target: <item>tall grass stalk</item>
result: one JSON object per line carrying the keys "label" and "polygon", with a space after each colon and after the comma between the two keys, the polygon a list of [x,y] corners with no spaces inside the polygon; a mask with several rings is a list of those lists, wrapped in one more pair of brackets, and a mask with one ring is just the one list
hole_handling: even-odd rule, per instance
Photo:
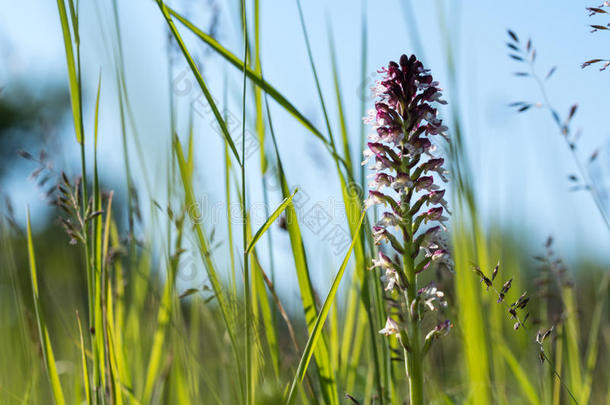
{"label": "tall grass stalk", "polygon": [[[607,403],[607,278],[593,258],[574,262],[579,269],[576,287],[563,281],[541,288],[539,300],[532,299],[532,315],[550,327],[557,307],[565,316],[540,348],[544,362],[532,355],[524,317],[518,316],[516,334],[507,332],[505,305],[495,305],[496,296],[482,293],[471,270],[473,262],[488,270],[499,257],[514,289],[537,289],[542,281],[531,273],[525,227],[513,233],[487,226],[479,213],[477,175],[470,167],[461,100],[469,89],[459,85],[458,47],[459,8],[436,2],[441,43],[424,42],[417,26],[424,28],[410,1],[401,5],[408,35],[421,60],[433,44],[445,51],[450,107],[443,111],[437,84],[416,58],[406,56],[382,69],[381,82],[369,83],[369,41],[381,26],[368,24],[367,1],[362,0],[359,33],[360,60],[344,60],[346,44],[334,43],[340,25],[328,18],[324,41],[314,42],[307,4],[296,0],[293,30],[301,33],[311,81],[300,77],[309,104],[300,105],[263,73],[263,47],[273,53],[261,0],[231,2],[238,41],[227,43],[221,9],[209,2],[210,28],[200,28],[187,6],[178,12],[160,0],[153,4],[163,28],[168,32],[169,132],[155,143],[169,146],[166,163],[147,153],[138,136],[141,121],[139,104],[121,24],[134,7],[119,7],[118,1],[94,6],[105,50],[104,81],[100,70],[91,99],[93,130],[88,133],[83,111],[89,110],[87,72],[98,72],[85,57],[90,38],[79,32],[89,25],[89,14],[75,0],[58,0],[79,167],[77,176],[56,173],[50,159],[19,153],[38,167],[32,177],[41,188],[49,181],[48,197],[58,205],[60,220],[76,250],[57,237],[52,224],[33,234],[28,210],[24,234],[8,206],[0,226],[0,312],[0,403],[160,404],[165,403],[267,404],[284,403],[340,404],[449,403],[488,404]],[[313,189],[293,186],[304,179],[278,147],[293,147],[300,139],[322,146],[346,214],[318,232],[310,228]],[[116,119],[124,169],[122,194],[105,191],[102,146],[112,139],[103,135],[101,121]],[[211,219],[196,197],[206,191],[197,180],[224,174],[213,195],[226,201],[220,217]],[[351,126],[351,112],[365,113],[371,83],[377,93],[370,140],[365,125]],[[334,271],[324,252],[336,246],[330,228],[343,230],[345,238]],[[99,108],[110,95],[106,70],[115,78],[117,117]],[[181,109],[196,91],[207,108],[204,120],[194,107],[184,116]],[[359,146],[374,168],[371,184],[353,154]],[[160,198],[150,175],[151,163],[167,176]],[[256,130],[258,166],[249,160],[249,124]],[[241,121],[234,131],[229,90],[235,90]],[[182,64],[187,70],[179,76],[193,92],[181,97],[174,78]],[[272,112],[292,121],[289,133],[272,121]],[[448,118],[452,142],[443,142],[442,113]],[[258,195],[265,202],[264,217],[259,220],[254,209]],[[452,180],[451,202],[444,201],[443,179]],[[226,70],[217,84],[211,68],[210,62]],[[209,123],[219,130],[220,143],[213,142]],[[205,47],[202,60],[190,41]],[[444,221],[448,207],[453,207],[453,221]],[[565,123],[554,110],[546,100],[554,120]],[[316,275],[332,281],[330,285],[318,284]],[[241,242],[233,225],[240,219]],[[457,332],[438,342],[454,325]],[[425,153],[447,155],[446,162]],[[29,278],[18,269],[29,264]],[[446,222],[451,236],[442,232]]]}

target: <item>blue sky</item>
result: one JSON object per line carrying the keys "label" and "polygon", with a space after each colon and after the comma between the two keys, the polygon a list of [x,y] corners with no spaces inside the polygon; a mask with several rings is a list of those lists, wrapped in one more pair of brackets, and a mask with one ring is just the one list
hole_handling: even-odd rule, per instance
{"label": "blue sky", "polygon": [[[451,101],[457,93],[481,212],[487,223],[499,223],[525,231],[530,242],[540,247],[548,233],[556,236],[561,254],[607,256],[610,238],[589,195],[583,192],[569,192],[568,175],[577,171],[564,142],[546,111],[535,109],[519,115],[506,106],[512,101],[542,101],[533,81],[511,75],[521,67],[506,56],[506,28],[511,28],[523,38],[531,37],[538,53],[537,66],[542,75],[556,64],[558,69],[548,84],[549,96],[561,114],[565,114],[573,103],[580,104],[573,126],[584,131],[578,147],[583,160],[597,147],[607,145],[610,138],[606,98],[610,91],[610,73],[591,68],[582,71],[579,65],[585,60],[603,56],[604,33],[590,34],[585,7],[597,5],[565,0],[551,3],[520,0],[506,2],[473,1],[461,2],[439,1],[411,2],[427,64]],[[144,154],[150,157],[145,167],[154,198],[163,201],[165,165],[169,154],[168,77],[166,54],[166,26],[155,2],[148,0],[133,0],[119,4],[130,95]],[[0,19],[1,53],[6,56],[0,71],[2,86],[26,79],[34,89],[41,83],[67,80],[60,27],[55,2],[25,0],[6,4]],[[350,137],[358,144],[359,113],[361,2],[309,0],[302,3],[317,68],[332,119],[336,118],[328,42],[328,21],[333,28]],[[263,67],[266,78],[322,129],[323,122],[294,1],[261,0],[261,34]],[[118,188],[122,184],[123,168],[115,85],[112,66],[100,33],[100,26],[93,3],[82,2],[81,28],[85,83],[91,111],[99,69],[103,75],[100,133],[100,159],[104,170]],[[333,167],[320,143],[289,115],[272,105],[275,127],[290,183],[299,186],[311,199],[304,207],[341,201]],[[405,12],[399,1],[369,2],[365,8],[368,21],[368,69],[370,73],[404,53],[411,53],[415,46],[405,24]],[[209,128],[209,116],[196,121],[198,160],[197,180],[201,192],[212,204],[222,200],[222,148],[218,135]],[[190,46],[195,46],[205,66],[205,75],[216,98],[222,99],[225,76],[230,84],[228,110],[240,117],[240,73],[211,53],[203,53],[193,37],[180,28]],[[235,1],[218,3],[222,14],[219,27],[219,41],[240,56],[242,51]],[[457,88],[450,88],[438,12],[443,9],[449,24],[449,33],[458,68]],[[38,198],[33,184],[23,185],[23,173],[17,171],[8,186],[21,215],[26,202],[35,205]],[[304,233],[309,247],[320,248],[321,254],[311,260],[322,269],[342,259],[334,255],[317,234]],[[177,98],[179,127],[184,132],[194,92]],[[68,125],[64,160],[70,163],[77,150]],[[188,6],[196,24],[205,24],[209,14],[196,8],[202,1]],[[610,170],[610,148],[604,147],[597,162],[607,175]],[[111,23],[111,2],[98,2],[103,25]],[[250,184],[250,201],[260,201],[260,178]],[[141,167],[134,162],[140,189],[145,190]],[[276,232],[278,246],[288,249],[288,239]],[[249,170],[258,170],[258,157],[248,159]],[[186,67],[178,58],[175,76]],[[178,10],[186,10],[182,1],[173,3]],[[330,277],[325,270],[320,270],[322,279]],[[86,128],[92,128],[90,110]],[[104,28],[106,35],[112,32],[110,24]],[[280,200],[276,192],[273,203]]]}

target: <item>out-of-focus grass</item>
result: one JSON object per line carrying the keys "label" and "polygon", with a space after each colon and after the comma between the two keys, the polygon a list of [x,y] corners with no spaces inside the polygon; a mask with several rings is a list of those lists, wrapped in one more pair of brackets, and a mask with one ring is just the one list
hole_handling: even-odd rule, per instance
{"label": "out-of-focus grass", "polygon": [[[241,20],[245,57],[241,59],[183,16],[158,0],[160,12],[213,110],[225,143],[224,166],[213,169],[224,173],[227,207],[236,196],[243,208],[248,201],[247,184],[260,176],[276,177],[284,200],[255,233],[249,219],[235,229],[230,208],[227,213],[229,264],[226,269],[216,265],[226,252],[216,248],[213,226],[194,217],[196,185],[192,177],[202,168],[195,159],[193,138],[213,136],[191,126],[188,134],[176,134],[176,124],[166,136],[173,149],[167,163],[167,206],[151,202],[149,233],[162,234],[163,245],[154,244],[152,234],[135,235],[138,207],[132,184],[127,137],[137,137],[135,129],[127,132],[126,119],[133,121],[127,94],[116,3],[115,12],[116,67],[128,198],[127,207],[112,205],[112,194],[102,193],[97,172],[97,144],[104,142],[104,133],[98,135],[99,93],[105,87],[98,83],[94,137],[83,130],[77,8],[58,0],[67,58],[75,128],[82,151],[82,195],[78,212],[83,218],[83,242],[73,248],[62,242],[69,239],[55,226],[33,236],[29,223],[25,234],[9,227],[9,222],[1,219],[0,332],[0,398],[7,403],[81,403],[284,403],[344,403],[346,393],[363,404],[402,403],[408,392],[402,363],[388,342],[377,333],[386,317],[386,304],[378,273],[366,271],[377,249],[368,230],[374,214],[362,214],[362,196],[354,191],[357,183],[364,187],[363,174],[351,155],[339,75],[341,64],[329,39],[334,99],[325,98],[317,73],[313,58],[300,3],[299,16],[325,126],[323,132],[265,78],[260,49],[258,0],[254,2],[254,25]],[[456,325],[454,332],[433,348],[424,365],[427,402],[433,403],[512,404],[571,403],[565,387],[569,387],[580,403],[608,403],[608,387],[608,286],[601,265],[583,260],[575,262],[570,277],[575,283],[541,287],[535,263],[530,258],[543,248],[527,246],[524,238],[494,229],[485,229],[477,215],[475,177],[469,172],[457,94],[449,112],[454,142],[450,148],[454,177],[452,234],[455,274],[444,273],[439,279],[451,302],[446,316]],[[325,149],[341,188],[352,242],[323,303],[311,280],[313,251],[305,245],[299,221],[278,145],[288,141],[287,136],[274,130],[269,101],[293,116]],[[174,18],[242,74],[242,108],[253,108],[260,148],[261,167],[245,171],[244,146],[235,143],[204,79],[182,38]],[[559,323],[547,350],[555,370],[563,377],[560,384],[546,364],[540,364],[533,336],[523,328],[514,331],[505,311],[485,291],[470,268],[474,262],[488,272],[499,259],[502,278],[513,277],[513,290],[539,292],[530,305],[530,332]],[[292,276],[300,291],[300,311],[288,314],[272,282],[274,274],[263,268],[259,241],[277,231],[276,220],[282,215],[289,238],[292,264],[280,270]],[[191,250],[208,276],[204,287],[179,292],[176,277]],[[454,87],[457,67],[451,53],[452,45],[446,32],[447,61]],[[366,73],[366,20],[363,16],[361,75]],[[128,211],[127,227],[118,222],[112,210]],[[248,24],[254,26],[254,58],[249,53]],[[338,110],[337,125],[326,108],[334,102]],[[85,160],[85,148],[94,150],[93,164]],[[93,186],[87,187],[87,168],[93,169]],[[345,295],[338,294],[340,281],[349,284]],[[273,259],[275,247],[271,242],[266,253]],[[340,148],[334,142],[337,129],[340,135]],[[91,196],[93,209],[84,203]],[[449,25],[441,14],[440,25]],[[265,202],[272,197],[265,188]],[[246,89],[254,88],[252,100]],[[342,277],[349,269],[354,276]]]}

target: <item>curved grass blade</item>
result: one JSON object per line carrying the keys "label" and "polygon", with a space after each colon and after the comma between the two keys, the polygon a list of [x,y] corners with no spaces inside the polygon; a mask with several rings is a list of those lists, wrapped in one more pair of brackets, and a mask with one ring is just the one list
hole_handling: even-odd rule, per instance
{"label": "curved grass blade", "polygon": [[528,376],[508,347],[503,344],[497,345],[497,350],[501,353],[517,380],[526,397],[532,405],[541,405],[541,401],[537,393]]}
{"label": "curved grass blade", "polygon": [[241,161],[235,146],[229,132],[225,121],[221,115],[207,86],[201,74],[184,43],[176,27],[173,22],[171,15],[170,10],[161,0],[157,0],[160,9],[165,18],[168,25],[195,77],[207,101],[208,102],[217,121],[224,137],[232,151],[235,158],[241,165]]}
{"label": "curved grass blade", "polygon": [[94,145],[97,149],[98,133],[99,111],[100,96],[101,90],[101,80],[102,78],[101,71],[100,69],[98,80],[98,85],[96,99],[95,107],[94,124]]}
{"label": "curved grass blade", "polygon": [[249,254],[251,252],[255,245],[265,232],[281,214],[292,201],[293,198],[298,191],[297,187],[290,196],[284,199],[280,205],[276,209],[272,214],[266,221],[258,230],[250,242],[246,250],[246,254]]}
{"label": "curved grass blade", "polygon": [[81,359],[83,371],[83,388],[85,392],[86,396],[86,401],[87,405],[91,405],[92,404],[90,391],[89,376],[87,364],[86,351],[84,344],[84,340],[82,330],[82,326],[80,318],[78,311],[76,311],[77,323],[78,323],[79,335],[81,351]]}
{"label": "curved grass blade", "polygon": [[38,284],[37,273],[31,229],[29,207],[26,214],[27,216],[27,247],[29,260],[30,276],[33,294],[33,298],[40,340],[41,340],[41,348],[52,390],[54,399],[57,405],[65,405],[65,401],[58,374],[53,351],[46,324],[40,302]]}
{"label": "curved grass blade", "polygon": [[[221,285],[216,268],[209,253],[209,243],[205,235],[201,224],[194,220],[193,226],[198,244],[200,255],[207,272],[208,277],[216,298],[218,302],[220,311],[227,331],[237,366],[241,388],[240,392],[245,392],[245,384],[241,359],[238,352],[237,339],[235,333],[229,306]],[[185,203],[187,207],[192,207],[196,205],[192,184],[192,179],[188,167],[188,163],[185,159],[183,150],[177,135],[173,135],[173,146],[179,169],[184,189],[185,197]]]}
{"label": "curved grass blade", "polygon": [[[286,220],[298,282],[306,322],[309,332],[313,327],[317,315],[316,298],[311,281],[306,257],[305,249],[296,211],[292,205],[287,205],[286,210]],[[315,349],[315,357],[318,368],[318,375],[322,393],[326,403],[334,404],[338,403],[336,382],[326,341],[322,339]],[[265,107],[277,162],[278,176],[283,196],[288,197],[290,192],[281,160],[272,122],[267,98]]]}
{"label": "curved grass blade", "polygon": [[339,79],[338,68],[334,39],[332,32],[332,28],[329,22],[328,26],[329,36],[329,46],[331,50],[331,60],[333,77],[334,87],[340,125],[344,158],[347,164],[347,171],[351,173],[352,171],[352,161],[348,137],[347,126],[345,118],[344,110]]}
{"label": "curved grass blade", "polygon": [[606,273],[601,282],[597,300],[592,315],[589,330],[589,337],[587,345],[586,365],[585,374],[583,380],[583,386],[579,400],[580,405],[589,403],[594,378],[594,374],[598,358],[599,344],[599,335],[600,325],[602,321],[602,316],[608,296],[607,291],[610,279],[610,273]]}
{"label": "curved grass blade", "polygon": [[[254,286],[252,286],[250,273],[249,256],[246,251],[246,247],[248,242],[248,225],[246,220],[242,220],[242,246],[244,250],[243,258],[244,290],[244,303],[246,307],[244,323],[245,331],[246,380],[246,405],[250,405],[255,403],[255,365],[252,357],[253,353],[252,346],[252,326],[256,328],[256,320],[253,319],[253,305],[251,297],[253,292]],[[246,191],[246,176],[245,139],[247,78],[246,71],[249,57],[248,32],[245,0],[240,0],[241,8],[244,45],[244,59],[242,90],[242,152],[243,160],[241,163],[241,209],[244,214],[246,213],[247,196]]]}
{"label": "curved grass blade", "polygon": [[82,143],[83,134],[82,133],[82,122],[80,102],[80,89],[76,69],[74,53],[71,34],[64,0],[57,0],[58,10],[59,12],[65,49],[68,72],[70,95],[76,137],[78,142]]}
{"label": "curved grass blade", "polygon": [[[292,115],[315,136],[322,141],[333,157],[341,162],[342,165],[346,167],[347,165],[343,158],[336,154],[329,142],[317,128],[291,103],[276,89],[270,84],[263,79],[262,74],[255,71],[246,66],[246,76],[262,89]],[[187,19],[168,6],[164,6],[165,10],[174,17],[194,34],[208,45],[227,61],[240,70],[244,70],[244,62],[224,47],[212,37],[198,28]]]}
{"label": "curved grass blade", "polygon": [[[158,310],[156,328],[154,332],[152,350],[151,348],[146,374],[143,398],[143,403],[150,403],[156,383],[161,372],[161,366],[163,355],[163,350],[166,346],[166,340],[167,328],[171,320],[173,309],[176,275],[178,267],[179,256],[174,253],[168,261],[168,272],[160,305]],[[184,220],[177,221],[177,233],[175,243],[175,252],[181,250],[183,231]]]}
{"label": "curved grass blade", "polygon": [[[255,72],[250,68],[246,66],[246,73],[249,79],[261,88],[288,111],[317,137],[326,142],[325,138],[319,130],[304,116],[280,93],[272,86],[263,80],[260,73]],[[166,5],[165,7],[168,13],[174,17],[194,34],[202,40],[221,56],[234,66],[240,70],[244,70],[244,64],[242,60],[224,47],[211,36],[205,33],[198,28],[187,19]]]}
{"label": "curved grass blade", "polygon": [[[355,230],[362,207],[362,202],[358,192],[354,192],[354,179],[353,174],[349,168],[351,164],[351,159],[349,155],[349,148],[346,148],[347,170],[347,176],[344,175],[341,169],[339,160],[335,159],[337,173],[340,181],[343,199],[345,206],[349,229],[352,237],[359,233]],[[307,53],[315,83],[321,109],[324,117],[332,151],[336,153],[336,147],[329,117],[313,57],[311,45],[300,0],[296,0],[299,18],[306,46]],[[360,237],[355,246],[356,268],[355,272],[360,282],[364,284],[364,249],[363,242]],[[364,292],[361,297],[367,308],[371,308],[372,302],[378,315],[384,313],[383,303],[380,299],[379,288],[375,288],[373,294],[375,299],[371,302],[371,296]],[[369,318],[369,327],[373,352],[377,350],[376,344],[377,332],[371,327],[374,323],[373,312],[369,310],[367,314]],[[383,375],[384,380],[389,383],[388,375],[385,371],[389,369],[387,363],[383,368],[380,364],[376,355],[374,361],[376,365],[377,376]],[[341,115],[342,107],[338,80],[335,76],[335,87],[337,95],[338,109]],[[381,384],[378,384],[379,397],[381,405],[384,403]],[[342,128],[344,137],[347,138],[346,128]],[[390,356],[383,356],[382,359],[387,360]],[[333,63],[333,68],[336,68],[336,63]],[[345,179],[349,180],[348,184]]]}
{"label": "curved grass blade", "polygon": [[319,339],[325,322],[338,289],[349,260],[353,249],[358,239],[360,229],[365,216],[365,211],[363,211],[357,226],[357,230],[351,243],[347,253],[338,271],[325,301],[318,315],[298,366],[296,374],[293,380],[286,404],[292,404],[295,398],[296,390],[297,385],[301,383],[305,375],[314,350]]}

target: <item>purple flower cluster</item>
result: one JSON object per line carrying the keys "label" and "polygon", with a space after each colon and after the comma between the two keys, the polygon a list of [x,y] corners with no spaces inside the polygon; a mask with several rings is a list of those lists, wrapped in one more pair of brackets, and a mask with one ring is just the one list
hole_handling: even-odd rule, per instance
{"label": "purple flower cluster", "polygon": [[445,103],[437,83],[416,57],[403,55],[398,63],[392,62],[380,71],[384,76],[373,89],[378,100],[366,119],[374,130],[364,154],[363,165],[371,161],[373,173],[365,206],[381,205],[386,208],[372,230],[375,244],[387,243],[394,252],[385,254],[380,248],[377,259],[373,260],[372,267],[384,270],[385,289],[397,299],[400,317],[388,317],[384,328],[378,332],[384,335],[397,337],[405,352],[405,364],[409,381],[410,400],[412,404],[423,404],[423,375],[421,363],[434,340],[448,332],[452,326],[450,320],[440,323],[422,338],[422,320],[426,312],[443,310],[446,305],[445,296],[433,283],[418,289],[418,274],[428,268],[432,262],[442,263],[451,269],[452,263],[448,253],[445,223],[448,213],[445,190],[438,185],[447,182],[444,159],[435,155],[436,147],[432,140],[439,136],[448,140],[445,132],[447,128],[437,116],[437,109],[432,105]]}
{"label": "purple flower cluster", "polygon": [[[380,221],[373,228],[375,243],[388,242],[399,256],[410,255],[414,262],[416,274],[423,271],[435,260],[450,265],[446,240],[444,236],[446,213],[450,213],[444,198],[445,192],[438,183],[447,181],[443,158],[435,156],[436,148],[431,139],[438,135],[448,140],[446,133],[447,128],[437,116],[437,109],[431,106],[436,103],[445,104],[438,84],[415,56],[402,55],[398,63],[392,62],[378,72],[385,74],[372,90],[378,100],[365,121],[372,125],[374,132],[369,137],[368,149],[364,151],[363,165],[372,162],[372,171],[369,195],[365,203],[366,207],[379,204],[391,208],[382,214]],[[404,288],[406,278],[401,276],[401,266],[380,251],[379,259],[373,261],[373,267],[379,267],[386,271],[387,291],[397,286]],[[402,230],[402,238],[397,237],[390,232],[392,228]],[[421,223],[434,225],[420,231]]]}

